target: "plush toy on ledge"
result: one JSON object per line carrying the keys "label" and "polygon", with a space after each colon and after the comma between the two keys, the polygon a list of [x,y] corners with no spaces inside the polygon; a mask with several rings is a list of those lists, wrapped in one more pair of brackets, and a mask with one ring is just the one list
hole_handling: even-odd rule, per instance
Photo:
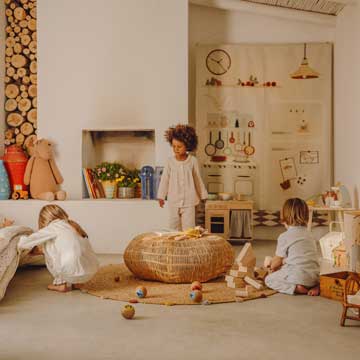
{"label": "plush toy on ledge", "polygon": [[59,200],[66,200],[66,192],[59,189],[59,184],[63,183],[63,178],[53,158],[52,143],[45,139],[41,139],[35,142],[34,147],[32,151],[32,155],[27,164],[24,177],[24,182],[26,185],[30,185],[30,193],[32,198],[41,200],[52,201],[56,199]]}

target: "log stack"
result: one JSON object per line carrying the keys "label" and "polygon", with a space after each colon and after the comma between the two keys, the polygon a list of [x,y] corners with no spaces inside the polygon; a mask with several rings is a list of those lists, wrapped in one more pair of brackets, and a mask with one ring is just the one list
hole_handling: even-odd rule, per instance
{"label": "log stack", "polygon": [[7,127],[5,135],[5,147],[15,143],[21,146],[27,151],[36,139],[37,129],[37,23],[36,18],[37,14],[36,5],[36,0],[4,0],[5,4],[6,25],[5,58],[6,73],[5,80],[5,101],[6,121]]}

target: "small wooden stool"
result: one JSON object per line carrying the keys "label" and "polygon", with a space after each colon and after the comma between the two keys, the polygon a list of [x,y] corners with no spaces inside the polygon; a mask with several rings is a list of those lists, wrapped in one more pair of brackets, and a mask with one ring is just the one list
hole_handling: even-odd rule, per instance
{"label": "small wooden stool", "polygon": [[[359,292],[360,286],[360,276],[354,273],[350,274],[345,283],[345,287],[343,305],[343,310],[340,324],[345,327],[345,323],[346,319],[356,320],[360,321],[360,305],[352,304],[348,302],[348,295],[355,295],[358,290]],[[358,311],[358,315],[351,316],[347,315],[348,308],[352,308],[357,310]]]}

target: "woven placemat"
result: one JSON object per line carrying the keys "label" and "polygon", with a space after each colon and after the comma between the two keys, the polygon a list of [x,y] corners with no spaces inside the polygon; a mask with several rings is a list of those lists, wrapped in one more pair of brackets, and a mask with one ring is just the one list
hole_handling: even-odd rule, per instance
{"label": "woven placemat", "polygon": [[[124,264],[118,265],[109,265],[101,267],[93,279],[82,286],[82,291],[99,297],[103,299],[110,299],[127,302],[131,299],[136,298],[135,289],[139,286],[145,286],[147,290],[147,294],[146,298],[138,299],[139,303],[169,305],[195,305],[189,297],[190,289],[190,284],[170,284],[152,281],[146,281],[138,279],[130,272]],[[226,303],[239,301],[235,296],[235,290],[228,287],[223,277],[216,280],[208,282],[203,284],[203,300],[207,300],[210,303]],[[276,291],[266,289],[255,293],[250,298],[240,299],[240,301],[252,300],[256,298],[265,297],[275,294]]]}

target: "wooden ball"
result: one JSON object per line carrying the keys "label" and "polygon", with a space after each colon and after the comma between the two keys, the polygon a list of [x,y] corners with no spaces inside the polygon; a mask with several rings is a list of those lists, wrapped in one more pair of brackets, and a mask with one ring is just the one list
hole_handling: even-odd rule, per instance
{"label": "wooden ball", "polygon": [[190,298],[193,302],[198,303],[200,303],[202,300],[202,292],[199,290],[195,290],[190,292]]}
{"label": "wooden ball", "polygon": [[136,293],[137,297],[141,298],[145,298],[147,294],[147,290],[144,286],[140,286],[136,288]]}
{"label": "wooden ball", "polygon": [[202,290],[202,285],[199,281],[195,281],[193,283],[192,281],[191,287],[192,292],[194,290]]}
{"label": "wooden ball", "polygon": [[133,318],[135,314],[135,310],[133,306],[128,304],[123,307],[121,312],[122,316],[126,319],[131,319]]}

